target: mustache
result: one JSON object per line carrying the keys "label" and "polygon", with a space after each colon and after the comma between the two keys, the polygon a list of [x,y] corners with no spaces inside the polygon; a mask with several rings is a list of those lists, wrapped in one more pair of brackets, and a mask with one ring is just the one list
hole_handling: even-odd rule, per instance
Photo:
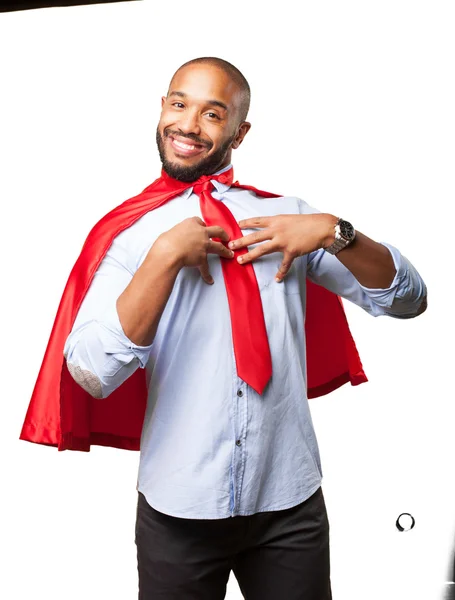
{"label": "mustache", "polygon": [[203,146],[210,150],[213,144],[212,144],[200,139],[199,137],[194,134],[190,133],[189,134],[185,134],[179,130],[179,131],[170,130],[165,128],[163,132],[165,138],[166,137],[172,136],[190,140],[195,143]]}

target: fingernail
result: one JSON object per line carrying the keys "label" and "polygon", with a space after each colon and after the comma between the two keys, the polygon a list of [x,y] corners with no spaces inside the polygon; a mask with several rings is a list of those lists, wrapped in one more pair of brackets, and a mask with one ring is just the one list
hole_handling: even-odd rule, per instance
{"label": "fingernail", "polygon": [[243,262],[244,258],[243,260],[243,256],[239,256],[238,259],[237,259],[239,263]]}
{"label": "fingernail", "polygon": [[231,242],[228,244],[229,248],[233,248],[234,247],[234,243],[232,242]]}
{"label": "fingernail", "polygon": [[214,282],[214,280],[211,276],[208,280],[209,285],[210,284],[213,284]]}
{"label": "fingernail", "polygon": [[235,252],[231,251],[230,256],[233,257],[234,257],[234,253]]}
{"label": "fingernail", "polygon": [[276,276],[275,281],[278,283],[280,283],[282,280],[277,277]]}

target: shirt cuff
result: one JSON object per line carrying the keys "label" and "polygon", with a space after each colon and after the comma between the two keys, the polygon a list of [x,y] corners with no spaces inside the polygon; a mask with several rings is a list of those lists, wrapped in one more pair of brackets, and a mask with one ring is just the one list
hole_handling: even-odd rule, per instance
{"label": "shirt cuff", "polygon": [[105,350],[107,354],[124,354],[126,349],[132,353],[138,360],[141,368],[145,368],[149,358],[153,343],[147,346],[140,346],[133,343],[125,334],[121,325],[115,302],[114,305],[106,312],[102,321],[97,322],[102,328],[107,330],[111,335],[112,344],[106,345]]}

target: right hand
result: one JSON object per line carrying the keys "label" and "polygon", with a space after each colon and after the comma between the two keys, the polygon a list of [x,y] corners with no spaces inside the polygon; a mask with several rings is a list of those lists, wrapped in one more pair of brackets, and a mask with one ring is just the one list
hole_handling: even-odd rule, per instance
{"label": "right hand", "polygon": [[192,217],[186,219],[159,236],[154,245],[155,249],[173,257],[179,268],[185,266],[198,268],[204,281],[210,285],[214,282],[209,270],[207,254],[215,254],[228,259],[233,258],[234,253],[220,242],[212,241],[213,237],[218,238],[225,242],[229,241],[229,236],[224,229],[218,226],[208,226],[198,217]]}

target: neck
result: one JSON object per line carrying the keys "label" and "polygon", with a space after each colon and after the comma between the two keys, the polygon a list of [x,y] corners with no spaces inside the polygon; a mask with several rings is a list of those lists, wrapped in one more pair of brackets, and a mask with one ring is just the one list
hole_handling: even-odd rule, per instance
{"label": "neck", "polygon": [[[188,187],[198,179],[191,181],[183,181],[175,178],[170,175],[162,168],[161,173],[162,178],[170,183],[182,185],[186,185]],[[231,163],[223,167],[212,173],[207,173],[202,176],[208,178],[211,176],[215,177],[232,169],[233,167]]]}

